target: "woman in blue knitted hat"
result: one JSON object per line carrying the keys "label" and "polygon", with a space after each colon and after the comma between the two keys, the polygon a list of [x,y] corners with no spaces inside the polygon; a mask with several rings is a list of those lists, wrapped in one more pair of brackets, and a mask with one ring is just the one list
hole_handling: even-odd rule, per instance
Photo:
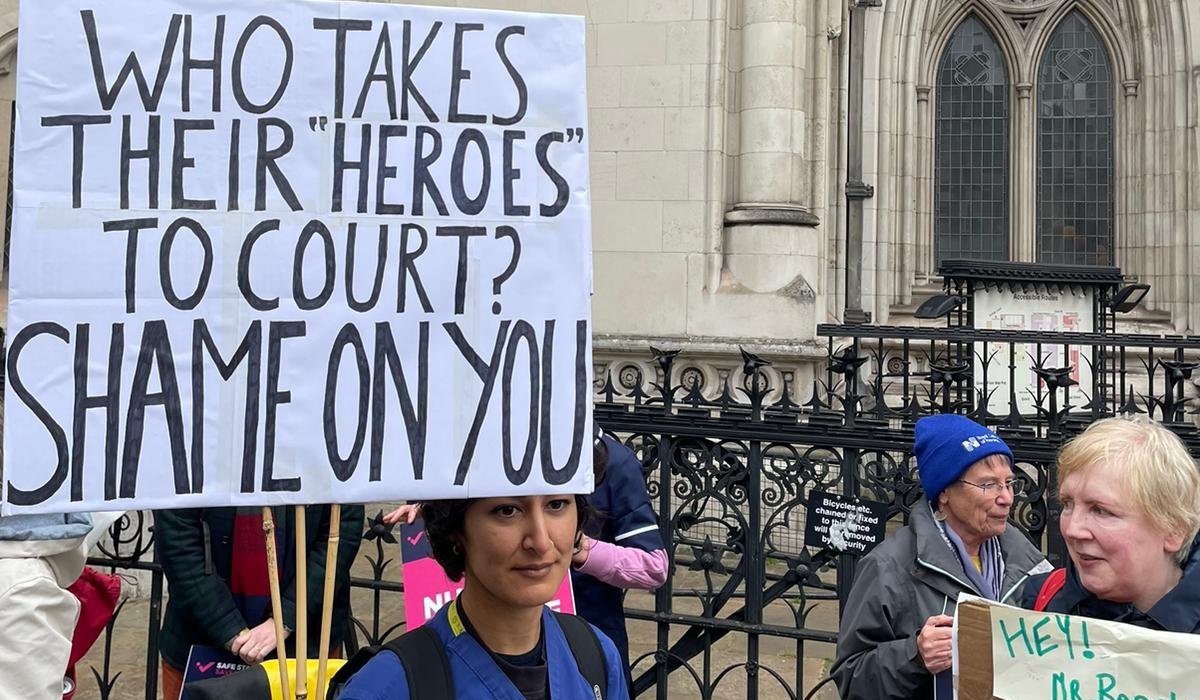
{"label": "woman in blue knitted hat", "polygon": [[927,501],[913,507],[908,525],[897,531],[859,563],[851,593],[842,614],[836,658],[832,672],[844,700],[887,698],[933,699],[936,674],[948,682],[951,663],[951,628],[957,595],[962,592],[1004,602],[1016,600],[1029,576],[1052,569],[1040,551],[1020,532],[1006,526],[1014,498],[1013,456],[1007,444],[990,430],[961,415],[946,414],[922,418],[915,426],[914,456]]}

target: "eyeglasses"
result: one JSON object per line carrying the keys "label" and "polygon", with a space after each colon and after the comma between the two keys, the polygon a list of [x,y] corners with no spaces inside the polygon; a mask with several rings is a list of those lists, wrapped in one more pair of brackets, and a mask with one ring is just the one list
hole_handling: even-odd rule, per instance
{"label": "eyeglasses", "polygon": [[960,479],[959,482],[979,489],[986,495],[992,494],[1000,489],[1004,489],[1016,493],[1020,484],[1020,480],[1016,478],[1012,478],[1004,481],[989,481],[979,484]]}

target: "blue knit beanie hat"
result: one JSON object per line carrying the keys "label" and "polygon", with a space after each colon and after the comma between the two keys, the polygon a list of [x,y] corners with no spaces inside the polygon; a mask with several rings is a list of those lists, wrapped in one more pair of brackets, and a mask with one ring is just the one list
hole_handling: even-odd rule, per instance
{"label": "blue knit beanie hat", "polygon": [[963,416],[955,414],[943,414],[925,417],[917,421],[915,428],[914,453],[921,485],[929,501],[935,504],[941,492],[955,481],[975,463],[991,455],[1003,454],[1013,461],[1012,452],[1005,442],[989,429]]}

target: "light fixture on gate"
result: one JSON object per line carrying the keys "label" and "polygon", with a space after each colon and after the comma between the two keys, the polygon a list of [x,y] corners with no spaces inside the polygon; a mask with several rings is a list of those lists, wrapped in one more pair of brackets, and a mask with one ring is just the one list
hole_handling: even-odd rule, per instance
{"label": "light fixture on gate", "polygon": [[1151,288],[1149,284],[1139,283],[1124,286],[1117,290],[1109,301],[1108,304],[1114,313],[1128,313],[1137,307],[1143,300]]}
{"label": "light fixture on gate", "polygon": [[965,298],[957,295],[943,294],[937,294],[922,302],[914,312],[914,317],[918,319],[936,319],[945,317],[952,311],[958,308],[965,302]]}

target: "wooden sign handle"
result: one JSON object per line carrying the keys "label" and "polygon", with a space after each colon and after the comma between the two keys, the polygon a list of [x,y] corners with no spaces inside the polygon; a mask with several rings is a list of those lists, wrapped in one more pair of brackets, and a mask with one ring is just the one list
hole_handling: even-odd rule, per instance
{"label": "wooden sign handle", "polygon": [[286,648],[283,624],[277,550],[275,536],[275,524],[271,508],[264,506],[262,510],[262,518],[266,549],[269,582],[277,647],[277,656],[281,690],[284,698],[292,698],[287,670],[287,661]]}
{"label": "wooden sign handle", "polygon": [[340,529],[341,505],[335,503],[330,506],[329,524],[322,606],[322,615],[319,640],[319,656],[317,678],[317,699],[325,698],[327,683],[327,665],[330,648],[334,586],[336,577],[337,557],[340,544]]}
{"label": "wooden sign handle", "polygon": [[296,599],[296,661],[295,674],[296,700],[307,700],[307,556],[306,509],[302,504],[295,507],[295,529],[296,573],[295,583]]}

